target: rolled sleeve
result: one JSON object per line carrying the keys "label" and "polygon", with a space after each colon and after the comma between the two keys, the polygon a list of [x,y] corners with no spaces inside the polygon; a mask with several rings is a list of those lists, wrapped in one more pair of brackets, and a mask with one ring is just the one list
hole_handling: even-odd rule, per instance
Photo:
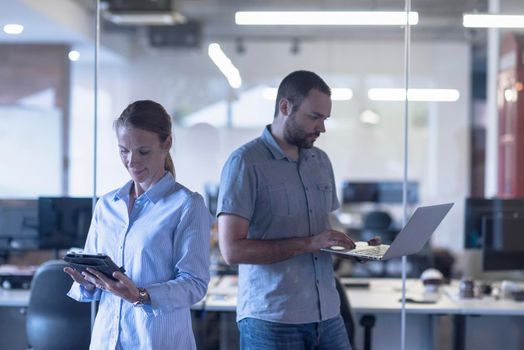
{"label": "rolled sleeve", "polygon": [[229,214],[234,214],[242,217],[250,221],[254,210],[256,194],[256,182],[253,167],[248,165],[242,157],[237,155],[232,155],[225,164],[221,175],[221,179],[218,202],[217,216],[224,213]]}

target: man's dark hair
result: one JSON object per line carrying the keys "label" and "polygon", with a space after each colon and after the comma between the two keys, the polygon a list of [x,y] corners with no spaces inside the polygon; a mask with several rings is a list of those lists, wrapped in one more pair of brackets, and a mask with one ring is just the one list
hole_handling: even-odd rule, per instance
{"label": "man's dark hair", "polygon": [[292,103],[292,109],[291,114],[297,111],[303,101],[312,89],[315,89],[331,97],[331,91],[329,87],[322,78],[315,73],[310,71],[300,70],[299,71],[295,71],[286,76],[282,81],[279,86],[276,100],[274,117],[278,116],[279,108],[279,103],[282,98],[285,98]]}

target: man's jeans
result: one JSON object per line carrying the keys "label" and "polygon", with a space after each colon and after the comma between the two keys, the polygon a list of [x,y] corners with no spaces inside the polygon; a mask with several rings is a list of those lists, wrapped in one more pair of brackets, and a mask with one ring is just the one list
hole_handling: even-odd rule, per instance
{"label": "man's jeans", "polygon": [[347,350],[351,348],[345,326],[341,316],[339,316],[325,321],[305,324],[285,324],[265,321],[252,318],[247,318],[243,319],[238,322],[238,327],[240,331],[240,346],[241,350],[335,350]]}

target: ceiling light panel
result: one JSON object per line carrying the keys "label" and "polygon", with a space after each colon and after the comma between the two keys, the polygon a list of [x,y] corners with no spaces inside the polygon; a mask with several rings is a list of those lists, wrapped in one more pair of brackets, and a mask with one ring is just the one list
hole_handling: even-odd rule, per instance
{"label": "ceiling light panel", "polygon": [[[334,101],[344,101],[351,100],[353,96],[353,91],[349,88],[331,88],[331,99]],[[277,88],[265,88],[262,92],[263,99],[268,100],[275,100],[277,96],[278,90]]]}
{"label": "ceiling light panel", "polygon": [[[408,16],[406,12],[398,11],[357,11],[353,12],[349,11],[240,11],[235,13],[235,21],[237,25],[309,25],[332,26],[350,25],[363,26],[384,26],[391,25],[396,26],[408,24]],[[409,25],[415,25],[418,23],[418,12],[409,12]]]}
{"label": "ceiling light panel", "polygon": [[518,15],[486,14],[463,14],[463,26],[471,28],[524,28],[524,15]]}
{"label": "ceiling light panel", "polygon": [[[409,101],[443,102],[455,102],[460,98],[460,94],[458,90],[454,89],[408,89],[407,97]],[[406,90],[401,88],[373,88],[368,90],[368,99],[375,101],[405,101],[406,97]]]}

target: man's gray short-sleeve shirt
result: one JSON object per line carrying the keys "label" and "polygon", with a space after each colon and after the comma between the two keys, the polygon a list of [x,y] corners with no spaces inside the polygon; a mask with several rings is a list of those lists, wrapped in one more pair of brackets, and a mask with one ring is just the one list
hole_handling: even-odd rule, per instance
{"label": "man's gray short-sleeve shirt", "polygon": [[[217,214],[234,214],[249,220],[248,239],[265,240],[273,240],[316,235],[329,228],[328,214],[339,206],[335,188],[334,178],[331,164],[326,154],[318,148],[301,149],[298,162],[288,159],[271,134],[270,126],[266,126],[262,136],[238,148],[230,157],[223,168],[219,194]],[[339,298],[334,284],[331,254],[322,252],[300,255],[278,263],[259,265],[242,263],[239,267],[239,288],[237,314],[237,320],[250,317],[277,322],[295,324],[316,322],[334,317],[339,313]]]}

